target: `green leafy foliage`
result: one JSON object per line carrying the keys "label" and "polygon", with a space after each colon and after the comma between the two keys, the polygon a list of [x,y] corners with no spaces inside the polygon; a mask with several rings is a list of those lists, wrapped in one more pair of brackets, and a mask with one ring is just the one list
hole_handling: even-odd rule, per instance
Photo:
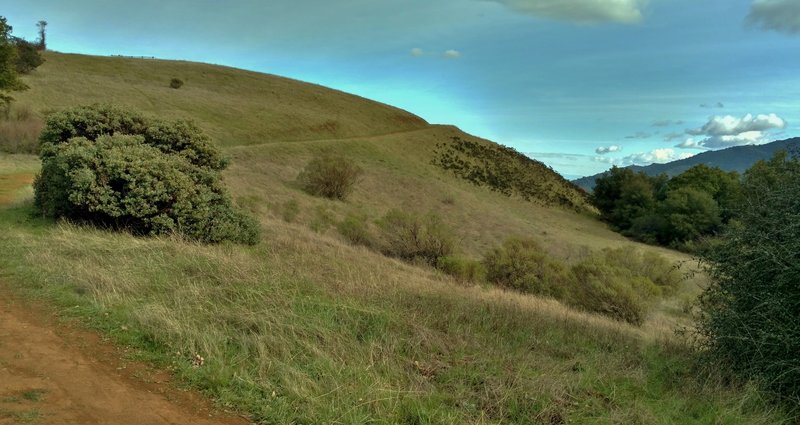
{"label": "green leafy foliage", "polygon": [[15,38],[13,39],[17,52],[16,65],[15,63],[16,71],[20,74],[28,74],[44,63],[44,59],[41,54],[36,44],[27,41],[21,38]]}
{"label": "green leafy foliage", "polygon": [[[50,115],[40,140],[42,168],[34,183],[34,204],[43,215],[56,218],[61,217],[146,235],[180,234],[191,239],[212,243],[227,241],[255,244],[259,237],[258,224],[250,217],[234,209],[218,174],[223,160],[205,137],[192,138],[194,127],[182,122],[172,124],[153,120],[114,107],[97,106],[78,108]],[[66,141],[57,138],[68,134]]]}
{"label": "green leafy foliage", "polygon": [[6,109],[13,99],[8,92],[24,90],[28,87],[18,78],[17,67],[18,52],[14,41],[14,37],[11,36],[12,28],[7,22],[6,17],[0,16],[0,101]]}
{"label": "green leafy foliage", "polygon": [[380,250],[386,255],[403,259],[409,261],[420,261],[435,267],[441,258],[451,255],[454,251],[456,242],[452,230],[444,223],[440,217],[433,213],[425,215],[393,209],[378,221]]}
{"label": "green leafy foliage", "polygon": [[580,211],[590,210],[591,208],[587,201],[585,192],[562,177],[545,165],[522,154],[511,148],[500,145],[467,140],[454,136],[450,142],[438,144],[432,163],[447,171],[478,186],[483,186],[508,196],[517,195],[528,201],[537,202],[546,205],[554,205],[571,208]]}
{"label": "green leafy foliage", "polygon": [[340,156],[325,154],[314,158],[305,166],[298,177],[298,182],[305,191],[312,195],[341,200],[345,200],[364,171],[352,161]]}
{"label": "green leafy foliage", "polygon": [[591,199],[606,221],[622,233],[648,243],[687,249],[696,245],[704,237],[717,234],[735,215],[735,209],[741,198],[739,175],[734,172],[727,172],[701,164],[691,168],[682,174],[671,179],[664,176],[651,177],[641,172],[636,174],[631,169],[614,167],[605,175],[599,178]]}
{"label": "green leafy foliage", "polygon": [[675,267],[659,256],[651,253],[643,254],[632,249],[607,249],[591,255],[571,266],[551,256],[534,240],[513,238],[488,253],[484,259],[488,281],[500,286],[520,291],[554,298],[572,306],[638,325],[644,321],[650,302],[656,297],[669,292],[677,285],[681,278]]}
{"label": "green leafy foliage", "polygon": [[699,323],[700,342],[714,364],[722,364],[746,377],[754,378],[778,395],[796,406],[800,403],[800,160],[779,152],[771,161],[759,161],[745,174],[742,189],[744,199],[737,217],[737,223],[729,227],[728,231],[719,243],[704,253],[712,283],[701,297],[702,314]]}

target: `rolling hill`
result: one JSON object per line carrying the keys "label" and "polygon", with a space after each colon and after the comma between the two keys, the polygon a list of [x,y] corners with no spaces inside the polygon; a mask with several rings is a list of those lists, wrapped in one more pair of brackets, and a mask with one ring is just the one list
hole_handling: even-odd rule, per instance
{"label": "rolling hill", "polygon": [[[742,173],[751,167],[756,161],[770,159],[776,152],[788,150],[795,150],[800,148],[800,138],[793,138],[760,145],[737,146],[716,151],[710,151],[701,153],[689,158],[662,164],[653,164],[646,166],[630,166],[629,168],[637,172],[643,172],[651,176],[665,174],[671,177],[677,175],[698,164],[703,164],[714,167],[718,167],[726,171],[735,171]],[[597,178],[601,177],[604,173],[572,180],[575,184],[587,191],[593,190]]]}
{"label": "rolling hill", "polygon": [[[436,214],[457,233],[459,255],[475,260],[510,237],[534,238],[553,256],[569,264],[605,248],[627,248],[657,254],[674,261],[689,259],[680,253],[627,241],[600,222],[579,190],[539,163],[528,163],[517,170],[538,181],[542,194],[529,200],[476,185],[434,164],[437,146],[457,138],[490,147],[495,145],[449,126],[427,124],[413,114],[333,90],[280,77],[196,63],[46,53],[47,63],[25,80],[32,88],[17,95],[18,105],[42,116],[51,110],[85,103],[112,102],[166,117],[191,117],[218,142],[232,162],[223,177],[237,204],[257,217],[264,233],[257,246],[203,245],[175,238],[143,238],[63,222],[53,223],[31,215],[29,180],[40,165],[35,155],[0,155],[0,192],[6,205],[0,208],[0,268],[16,293],[45,300],[60,308],[63,316],[76,319],[130,349],[130,354],[170,370],[183,382],[203,391],[221,406],[238,411],[261,423],[733,423],[781,423],[783,412],[760,405],[748,389],[699,378],[692,368],[692,352],[673,334],[676,325],[689,323],[690,303],[704,279],[698,275],[655,303],[640,327],[570,308],[553,300],[456,280],[428,266],[403,262],[347,242],[336,229],[349,216],[372,224],[391,209]],[[330,151],[354,160],[365,172],[346,203],[310,196],[297,187],[297,175],[312,157]],[[172,77],[184,78],[185,86],[175,91],[167,86]],[[567,206],[547,200],[566,199]]]}

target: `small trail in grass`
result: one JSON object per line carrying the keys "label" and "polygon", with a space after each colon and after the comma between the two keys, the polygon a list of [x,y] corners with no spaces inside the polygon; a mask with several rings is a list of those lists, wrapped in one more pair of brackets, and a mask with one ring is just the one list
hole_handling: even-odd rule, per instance
{"label": "small trail in grass", "polygon": [[124,353],[101,340],[98,335],[55,323],[54,318],[43,313],[44,309],[15,303],[0,280],[0,425],[25,423],[77,425],[98,424],[166,424],[175,425],[248,424],[240,417],[216,411],[198,392],[178,390],[171,382],[169,374],[136,362],[126,362],[121,359]]}
{"label": "small trail in grass", "polygon": [[[180,390],[173,383],[169,374],[137,362],[125,362],[123,350],[112,346],[98,335],[58,323],[46,307],[21,304],[10,294],[7,284],[0,279],[0,425],[31,424],[88,425],[92,424],[191,425],[231,424],[242,425],[249,423],[241,417],[215,410],[207,399],[197,392]],[[0,208],[14,201],[17,194],[32,182],[32,174],[0,175]]]}

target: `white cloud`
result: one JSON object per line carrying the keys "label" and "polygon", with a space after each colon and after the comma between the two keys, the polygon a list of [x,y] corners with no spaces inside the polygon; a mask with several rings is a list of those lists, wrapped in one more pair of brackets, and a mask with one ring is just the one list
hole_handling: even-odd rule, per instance
{"label": "white cloud", "polygon": [[675,145],[676,148],[685,149],[707,149],[703,146],[702,141],[698,141],[692,138],[688,138],[683,142],[677,145]]}
{"label": "white cloud", "polygon": [[763,144],[769,141],[766,133],[771,130],[786,128],[787,124],[784,119],[773,113],[756,115],[748,114],[740,118],[728,115],[724,116],[713,116],[700,128],[686,130],[687,134],[695,136],[705,136],[701,141],[691,138],[676,146],[682,149],[721,149],[735,146]]}
{"label": "white cloud", "polygon": [[691,157],[695,155],[694,153],[684,152],[679,153],[670,148],[662,148],[653,150],[649,152],[641,152],[618,158],[614,158],[599,156],[594,158],[595,161],[621,166],[638,165],[648,165],[654,163],[665,163]]}
{"label": "white cloud", "polygon": [[443,55],[445,58],[454,59],[460,58],[463,55],[457,50],[455,50],[451,49],[444,52]]}
{"label": "white cloud", "polygon": [[425,53],[426,52],[422,49],[417,47],[411,49],[410,54],[415,57],[419,57],[424,55]]}
{"label": "white cloud", "polygon": [[700,146],[711,149],[721,149],[735,146],[763,144],[769,141],[765,138],[763,132],[759,131],[749,131],[734,135],[713,136],[699,142]]}
{"label": "white cloud", "polygon": [[618,152],[622,151],[622,146],[612,145],[610,146],[605,146],[596,148],[595,151],[598,155],[603,155],[609,153]]}
{"label": "white cloud", "polygon": [[748,114],[741,118],[737,118],[729,115],[723,116],[713,116],[709,120],[703,127],[687,130],[687,134],[694,135],[721,136],[732,136],[747,132],[759,131],[761,132],[773,129],[781,129],[786,127],[786,121],[773,113],[768,115],[762,114],[755,116]]}
{"label": "white cloud", "polygon": [[628,24],[640,22],[642,18],[642,10],[649,0],[493,0],[519,12],[539,17],[579,23],[615,22]]}
{"label": "white cloud", "polygon": [[753,0],[750,12],[747,18],[749,24],[762,29],[793,34],[800,34],[800,1],[794,0]]}
{"label": "white cloud", "polygon": [[685,135],[682,133],[672,132],[665,135],[664,136],[664,140],[669,141],[671,141],[682,138]]}

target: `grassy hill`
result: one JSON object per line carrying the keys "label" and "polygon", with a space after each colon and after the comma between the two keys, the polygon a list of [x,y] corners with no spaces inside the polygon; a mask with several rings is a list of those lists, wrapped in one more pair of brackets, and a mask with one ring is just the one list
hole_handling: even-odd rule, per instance
{"label": "grassy hill", "polygon": [[[566,208],[546,202],[546,196],[528,201],[479,187],[433,164],[436,145],[458,137],[489,145],[450,126],[431,126],[411,114],[350,95],[283,78],[213,66],[180,62],[47,54],[47,63],[26,80],[32,89],[16,97],[36,114],[75,104],[111,101],[163,116],[191,117],[224,147],[232,162],[224,177],[238,204],[254,213],[264,229],[263,241],[254,247],[206,246],[169,238],[141,238],[31,217],[29,180],[39,165],[32,155],[1,155],[0,168],[2,275],[19,293],[47,299],[63,312],[131,347],[132,355],[173,370],[185,382],[203,390],[223,406],[240,410],[265,423],[777,423],[785,420],[780,411],[768,409],[752,387],[724,384],[692,369],[692,353],[673,335],[676,324],[687,323],[687,305],[701,280],[686,281],[680,291],[656,304],[641,327],[566,308],[558,302],[481,285],[463,284],[428,267],[407,264],[347,243],[335,229],[346,216],[357,216],[370,223],[391,209],[438,213],[457,233],[461,255],[475,259],[510,236],[534,237],[554,256],[571,263],[600,248],[629,246],[685,261],[681,254],[629,242],[600,223],[589,208]],[[319,152],[335,152],[354,160],[365,172],[347,203],[308,196],[294,180],[306,162]],[[580,192],[544,166],[530,170],[548,191],[557,191],[580,205]],[[180,90],[167,88],[172,76],[187,82]]]}

